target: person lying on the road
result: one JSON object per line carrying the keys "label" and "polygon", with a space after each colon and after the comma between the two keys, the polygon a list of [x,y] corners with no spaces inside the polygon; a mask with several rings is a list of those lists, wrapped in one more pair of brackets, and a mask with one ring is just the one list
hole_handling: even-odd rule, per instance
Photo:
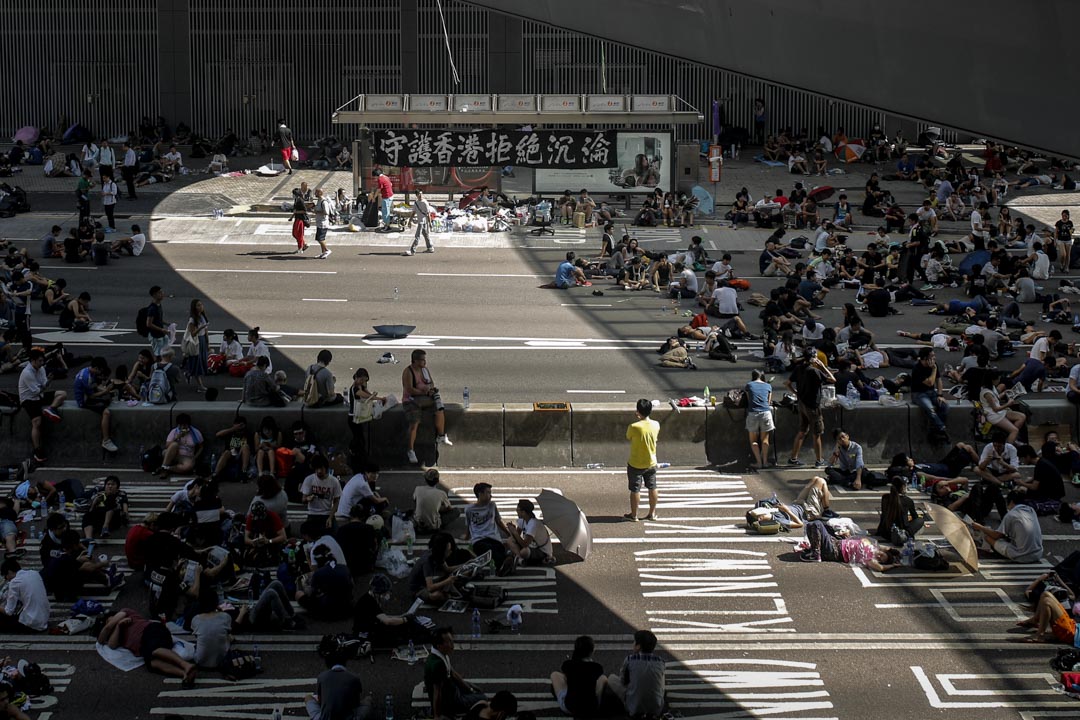
{"label": "person lying on the road", "polygon": [[196,666],[184,660],[172,650],[174,640],[163,622],[146,619],[133,610],[124,608],[107,620],[98,637],[98,643],[113,649],[125,648],[137,657],[142,657],[147,663],[148,669],[168,676],[181,678],[181,688],[190,688],[194,686],[196,674]]}
{"label": "person lying on the road", "polygon": [[874,540],[867,537],[835,537],[830,534],[825,523],[817,519],[806,524],[805,531],[810,547],[799,556],[805,562],[817,562],[826,561],[861,565],[878,572],[884,572],[900,566],[898,549],[881,549]]}
{"label": "person lying on the road", "polygon": [[822,517],[829,508],[831,497],[826,479],[820,476],[815,476],[810,479],[792,504],[777,503],[777,508],[789,518],[791,530],[803,527],[805,523],[817,520]]}

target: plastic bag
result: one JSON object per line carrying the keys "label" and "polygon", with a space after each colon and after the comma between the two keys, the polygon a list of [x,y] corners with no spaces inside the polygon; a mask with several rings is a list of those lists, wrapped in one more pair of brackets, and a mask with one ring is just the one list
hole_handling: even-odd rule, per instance
{"label": "plastic bag", "polygon": [[380,550],[377,559],[376,566],[382,568],[393,577],[398,578],[403,578],[409,575],[410,568],[402,551],[394,548],[388,547]]}
{"label": "plastic bag", "polygon": [[291,153],[291,160],[294,161],[298,161],[299,159],[299,153],[297,148],[293,146]]}
{"label": "plastic bag", "polygon": [[410,533],[415,537],[415,529],[412,522],[396,515],[392,517],[391,530],[391,543],[405,543]]}

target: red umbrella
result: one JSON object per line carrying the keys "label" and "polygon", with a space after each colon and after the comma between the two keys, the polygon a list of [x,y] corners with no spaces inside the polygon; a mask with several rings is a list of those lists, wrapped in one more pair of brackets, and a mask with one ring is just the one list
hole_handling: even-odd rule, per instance
{"label": "red umbrella", "polygon": [[465,193],[459,202],[458,209],[467,209],[472,203],[481,193],[481,189],[477,188]]}
{"label": "red umbrella", "polygon": [[831,198],[835,192],[835,188],[831,186],[819,186],[811,190],[808,194],[808,198],[818,203]]}

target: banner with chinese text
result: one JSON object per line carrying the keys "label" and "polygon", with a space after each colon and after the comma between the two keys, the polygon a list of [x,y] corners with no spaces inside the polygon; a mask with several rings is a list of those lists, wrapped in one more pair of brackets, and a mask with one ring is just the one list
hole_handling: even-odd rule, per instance
{"label": "banner with chinese text", "polygon": [[561,169],[603,169],[616,167],[615,149],[616,131],[541,130],[537,131],[490,130],[393,129],[373,131],[373,151],[375,164],[397,167],[433,167],[512,166]]}

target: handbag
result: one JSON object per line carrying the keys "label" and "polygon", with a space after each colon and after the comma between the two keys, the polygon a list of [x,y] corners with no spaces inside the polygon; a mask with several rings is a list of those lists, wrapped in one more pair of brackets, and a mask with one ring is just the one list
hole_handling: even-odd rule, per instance
{"label": "handbag", "polygon": [[186,357],[191,356],[197,356],[199,353],[199,345],[198,340],[189,333],[190,332],[185,331],[181,343],[181,349],[182,355]]}

